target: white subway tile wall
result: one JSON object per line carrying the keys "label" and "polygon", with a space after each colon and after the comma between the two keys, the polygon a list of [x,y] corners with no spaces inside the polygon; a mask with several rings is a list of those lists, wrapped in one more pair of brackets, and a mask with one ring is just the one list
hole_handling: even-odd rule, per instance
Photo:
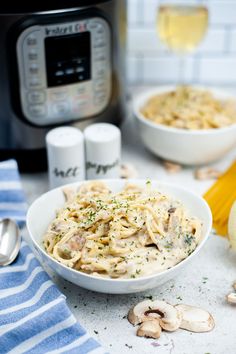
{"label": "white subway tile wall", "polygon": [[[130,84],[165,84],[177,82],[180,76],[181,63],[177,56],[170,52],[161,42],[158,36],[156,28],[156,15],[160,0],[128,0],[128,41],[127,50],[128,54],[127,63],[127,73]],[[207,0],[203,3],[207,5],[209,12],[209,25],[207,33],[203,41],[192,55],[185,58],[184,71],[183,75],[185,82],[189,83],[219,85],[236,85],[236,0]],[[199,0],[199,3],[204,2]]]}

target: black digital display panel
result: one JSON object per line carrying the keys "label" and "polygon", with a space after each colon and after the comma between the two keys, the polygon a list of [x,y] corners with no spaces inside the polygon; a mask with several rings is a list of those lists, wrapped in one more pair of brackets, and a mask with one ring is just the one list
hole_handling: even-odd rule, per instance
{"label": "black digital display panel", "polygon": [[47,81],[48,87],[52,87],[84,81],[91,79],[91,56],[90,33],[89,31],[72,35],[52,37],[47,37],[45,40],[46,65],[47,75]]}

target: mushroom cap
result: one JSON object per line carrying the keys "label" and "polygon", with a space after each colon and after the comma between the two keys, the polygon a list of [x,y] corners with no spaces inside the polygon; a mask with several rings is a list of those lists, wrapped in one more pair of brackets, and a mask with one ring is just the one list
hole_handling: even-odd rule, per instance
{"label": "mushroom cap", "polygon": [[164,329],[168,331],[174,331],[179,328],[182,318],[181,314],[178,309],[164,301],[158,300],[153,301],[149,300],[146,300],[139,303],[130,310],[128,315],[128,319],[134,326],[142,322],[147,321],[151,319],[159,319],[160,326]]}
{"label": "mushroom cap", "polygon": [[177,330],[180,326],[182,319],[182,315],[180,311],[176,308],[170,304],[166,303],[165,301],[155,300],[153,303],[153,307],[154,309],[158,309],[162,314],[160,320],[160,325],[164,330],[169,331],[173,331]]}
{"label": "mushroom cap", "polygon": [[189,305],[180,304],[175,306],[175,308],[179,310],[182,314],[182,321],[180,327],[180,328],[185,329],[189,331],[196,332],[206,332],[211,331],[214,327],[215,325],[214,320],[211,314],[207,311],[198,307],[191,306]]}
{"label": "mushroom cap", "polygon": [[145,312],[150,309],[153,302],[150,300],[146,300],[141,302],[136,305],[130,310],[128,314],[128,318],[129,322],[135,325],[142,323],[146,318]]}
{"label": "mushroom cap", "polygon": [[147,337],[156,339],[160,337],[162,329],[161,327],[158,319],[150,319],[150,320],[143,322],[140,326],[137,331],[137,336]]}

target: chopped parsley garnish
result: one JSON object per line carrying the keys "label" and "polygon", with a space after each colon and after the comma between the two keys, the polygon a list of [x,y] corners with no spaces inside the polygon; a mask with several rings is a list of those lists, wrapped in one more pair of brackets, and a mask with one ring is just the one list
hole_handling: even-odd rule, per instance
{"label": "chopped parsley garnish", "polygon": [[167,249],[171,249],[173,246],[173,242],[171,241],[167,241],[164,247]]}
{"label": "chopped parsley garnish", "polygon": [[193,240],[194,240],[194,237],[192,235],[186,234],[184,240],[185,243],[190,246],[191,245]]}

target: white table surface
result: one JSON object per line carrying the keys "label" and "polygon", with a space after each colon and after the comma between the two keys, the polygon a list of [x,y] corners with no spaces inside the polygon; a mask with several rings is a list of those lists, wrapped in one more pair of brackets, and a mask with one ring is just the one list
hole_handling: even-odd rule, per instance
{"label": "white table surface", "polygon": [[[127,295],[109,295],[92,292],[74,285],[64,280],[51,271],[47,270],[61,291],[66,295],[68,304],[77,319],[110,353],[119,354],[137,353],[150,354],[154,353],[163,354],[236,354],[236,307],[226,303],[225,297],[228,293],[233,291],[232,284],[236,278],[236,253],[230,250],[228,240],[212,234],[197,258],[194,259],[187,269],[176,278],[162,286],[146,292]],[[190,304],[203,307],[211,312],[216,322],[215,328],[212,332],[198,334],[180,330],[173,333],[164,332],[159,340],[140,338],[135,335],[136,329],[126,319],[127,311],[135,304],[149,296],[159,299],[163,299],[173,304],[180,303]],[[138,171],[140,178],[158,179],[177,183],[193,190],[201,195],[214,181],[199,181],[194,178],[193,173],[194,169],[190,167],[185,168],[178,173],[171,175],[164,170],[159,159],[144,149],[136,133],[136,129],[130,116],[122,126],[122,139],[123,143],[122,160],[133,164]],[[23,186],[29,203],[36,199],[39,195],[48,190],[48,184],[47,173],[22,175]],[[226,169],[236,157],[236,149],[213,165],[222,170]]]}

